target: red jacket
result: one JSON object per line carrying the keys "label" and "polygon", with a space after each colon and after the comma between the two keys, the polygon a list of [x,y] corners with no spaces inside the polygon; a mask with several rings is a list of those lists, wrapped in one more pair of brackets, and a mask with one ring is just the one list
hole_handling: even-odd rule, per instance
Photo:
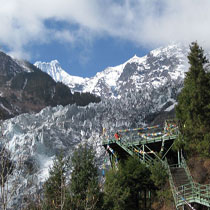
{"label": "red jacket", "polygon": [[114,135],[117,140],[120,138],[119,134],[117,133],[114,134]]}

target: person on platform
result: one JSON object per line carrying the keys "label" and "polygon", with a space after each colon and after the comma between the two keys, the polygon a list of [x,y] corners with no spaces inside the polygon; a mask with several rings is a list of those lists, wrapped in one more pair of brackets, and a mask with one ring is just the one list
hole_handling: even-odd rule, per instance
{"label": "person on platform", "polygon": [[114,135],[116,140],[119,140],[120,142],[121,136],[117,131]]}

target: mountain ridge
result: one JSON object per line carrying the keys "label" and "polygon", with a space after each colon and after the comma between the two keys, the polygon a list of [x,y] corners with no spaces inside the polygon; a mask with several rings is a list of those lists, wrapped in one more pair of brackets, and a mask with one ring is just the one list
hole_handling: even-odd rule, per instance
{"label": "mountain ridge", "polygon": [[[10,180],[11,185],[16,182],[18,176],[19,183],[17,191],[18,197],[15,195],[11,202],[11,206],[16,206],[20,205],[19,201],[26,195],[36,193],[35,186],[41,186],[48,176],[49,168],[52,164],[54,156],[64,151],[64,155],[71,156],[75,148],[80,144],[88,143],[92,145],[97,154],[99,171],[106,157],[106,152],[101,145],[104,137],[112,139],[114,134],[118,129],[137,128],[157,124],[163,125],[164,119],[174,117],[174,108],[177,97],[183,86],[184,75],[187,70],[186,61],[186,53],[176,46],[172,46],[168,48],[161,48],[152,52],[140,59],[135,55],[129,62],[124,63],[124,66],[110,67],[97,74],[85,88],[80,85],[81,90],[93,88],[91,93],[103,94],[103,99],[98,103],[92,103],[82,107],[75,104],[64,106],[60,105],[53,107],[48,106],[37,113],[26,113],[7,120],[2,123],[3,133],[1,144],[6,144],[15,162],[20,156],[24,165],[17,165]],[[106,82],[108,79],[115,77],[112,86]],[[104,127],[106,131],[105,137],[102,134]],[[117,74],[112,76],[113,70]],[[17,168],[21,167],[21,173]],[[24,81],[20,84],[24,85]]]}
{"label": "mountain ridge", "polygon": [[[102,71],[97,73],[94,77],[88,78],[76,77],[74,81],[74,76],[69,76],[71,82],[66,82],[63,77],[60,81],[70,86],[73,91],[89,92],[97,95],[103,98],[119,98],[127,89],[136,88],[138,92],[138,90],[142,88],[142,86],[146,86],[150,85],[152,88],[156,86],[161,86],[161,83],[168,81],[164,81],[168,76],[168,80],[176,80],[180,78],[182,80],[187,69],[188,69],[187,56],[188,51],[186,47],[180,44],[174,44],[163,47],[153,50],[149,53],[143,57],[139,57],[135,55],[124,63],[114,67],[108,67]],[[48,68],[44,68],[46,63],[36,62],[35,65],[42,70],[53,76],[52,72],[57,70],[54,67],[52,71],[52,64],[47,62]],[[61,70],[66,73],[59,65],[57,72]],[[57,79],[54,77],[55,81]]]}
{"label": "mountain ridge", "polygon": [[86,105],[90,102],[98,102],[100,101],[99,97],[95,97],[94,95],[88,93],[84,94],[76,93],[72,94],[70,89],[64,84],[60,82],[56,82],[46,73],[42,71],[36,67],[32,64],[26,61],[17,60],[12,58],[3,52],[0,52],[0,116],[4,119],[16,116],[16,115],[27,112],[31,113],[34,112],[38,112],[42,109],[47,106],[65,105],[75,103],[82,106]]}

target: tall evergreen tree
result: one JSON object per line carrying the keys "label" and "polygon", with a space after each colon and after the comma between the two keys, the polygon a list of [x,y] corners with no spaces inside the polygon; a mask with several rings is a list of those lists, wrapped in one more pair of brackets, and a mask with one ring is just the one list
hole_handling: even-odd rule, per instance
{"label": "tall evergreen tree", "polygon": [[118,169],[111,169],[106,175],[106,180],[104,190],[104,205],[105,209],[116,210],[127,210],[140,209],[140,204],[144,204],[144,195],[146,191],[153,188],[154,186],[150,178],[151,173],[149,169],[145,165],[140,163],[138,159],[130,158],[123,163],[120,163]]}
{"label": "tall evergreen tree", "polygon": [[190,47],[190,52],[188,58],[190,66],[189,70],[186,74],[184,82],[184,87],[181,92],[178,98],[178,104],[176,107],[176,115],[179,121],[180,125],[180,130],[183,135],[185,140],[187,143],[188,150],[195,151],[197,147],[205,137],[206,134],[210,132],[210,126],[209,122],[210,110],[210,78],[208,74],[205,70],[205,65],[208,61],[204,55],[204,50],[196,43],[198,42],[193,42]]}
{"label": "tall evergreen tree", "polygon": [[68,159],[64,158],[63,155],[61,155],[56,157],[53,163],[53,165],[49,172],[49,177],[45,184],[44,185],[44,201],[43,208],[47,210],[53,210],[57,209],[61,210],[65,209],[66,199],[67,195],[66,184],[67,186],[66,174],[69,170],[69,163]]}
{"label": "tall evergreen tree", "polygon": [[99,184],[99,176],[97,168],[95,153],[92,147],[88,147],[87,143],[86,145],[82,145],[74,152],[72,159],[72,166],[73,170],[71,175],[70,186],[71,201],[70,204],[72,209],[83,210],[95,210],[100,209],[101,203],[101,196]]}

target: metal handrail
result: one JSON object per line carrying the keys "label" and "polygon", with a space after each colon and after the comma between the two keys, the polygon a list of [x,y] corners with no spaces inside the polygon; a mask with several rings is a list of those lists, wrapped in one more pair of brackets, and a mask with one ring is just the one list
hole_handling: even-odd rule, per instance
{"label": "metal handrail", "polygon": [[[177,208],[182,205],[184,205],[187,203],[190,207],[190,203],[194,202],[199,203],[208,207],[210,207],[210,185],[203,185],[195,182],[192,177],[190,171],[184,158],[182,154],[181,155],[181,163],[179,164],[169,165],[166,158],[165,161],[160,160],[162,163],[167,170],[169,177],[169,181],[176,207]],[[119,140],[114,139],[104,139],[103,142],[104,145],[114,143],[118,144],[118,145],[132,156],[134,156],[138,157],[140,161],[144,162],[147,166],[148,165],[155,160],[154,159],[146,153],[140,153],[141,149],[137,146],[141,144],[152,143],[157,141],[168,140],[173,139],[177,137],[177,135],[171,135],[169,136],[164,136],[145,139],[134,136],[130,136],[130,138],[125,136]],[[189,181],[189,183],[176,187],[173,178],[170,168],[184,168],[186,174]],[[139,152],[136,151],[138,150]]]}
{"label": "metal handrail", "polygon": [[[141,154],[142,153],[138,152],[139,153],[135,152],[135,149],[140,150],[137,146],[137,148],[134,146],[130,146],[132,149],[133,154],[139,158],[141,159],[139,160],[146,162],[147,163],[151,163],[153,160],[150,156],[146,154],[147,153]],[[126,149],[131,149],[129,147]]]}
{"label": "metal handrail", "polygon": [[[164,136],[163,134],[163,136],[155,137],[144,138],[136,137],[136,136],[132,138],[122,137],[121,140],[127,143],[135,144],[144,143],[150,143],[166,140],[176,139],[178,135],[177,134],[173,134],[173,135]],[[103,139],[102,144],[106,144],[113,143],[117,142],[119,140],[116,140],[116,139],[112,137],[113,138],[107,137],[109,138]]]}
{"label": "metal handrail", "polygon": [[[178,206],[185,205],[188,201],[188,205],[190,203],[196,202],[206,206],[210,207],[210,185],[205,185],[197,183],[194,181],[190,173],[189,169],[183,156],[182,155],[182,160],[181,164],[176,164],[166,167],[168,168],[169,180],[171,188],[175,203],[175,204],[178,209]],[[170,169],[170,167],[182,167],[185,169],[185,173],[186,173],[189,180],[189,183],[178,187],[175,187],[175,183],[173,182],[173,178]]]}
{"label": "metal handrail", "polygon": [[174,199],[176,205],[177,202],[177,196],[176,189],[173,179],[170,169],[170,167],[168,163],[167,159],[165,159],[165,164],[169,177],[169,182]]}
{"label": "metal handrail", "polygon": [[199,200],[201,204],[207,202],[209,202],[209,208],[210,206],[210,188],[208,186],[202,185],[198,183],[195,183],[193,186],[190,182],[189,184],[183,185],[178,187],[177,190],[177,194],[182,195],[177,197],[176,202],[177,200],[177,206],[181,205],[183,203],[183,199],[180,197],[182,196],[183,197],[187,200],[190,200],[191,202],[195,202]]}
{"label": "metal handrail", "polygon": [[184,159],[182,152],[181,154],[181,164],[183,167],[186,173],[188,178],[190,181],[191,182],[194,184],[194,181],[191,174],[186,162],[185,157]]}

